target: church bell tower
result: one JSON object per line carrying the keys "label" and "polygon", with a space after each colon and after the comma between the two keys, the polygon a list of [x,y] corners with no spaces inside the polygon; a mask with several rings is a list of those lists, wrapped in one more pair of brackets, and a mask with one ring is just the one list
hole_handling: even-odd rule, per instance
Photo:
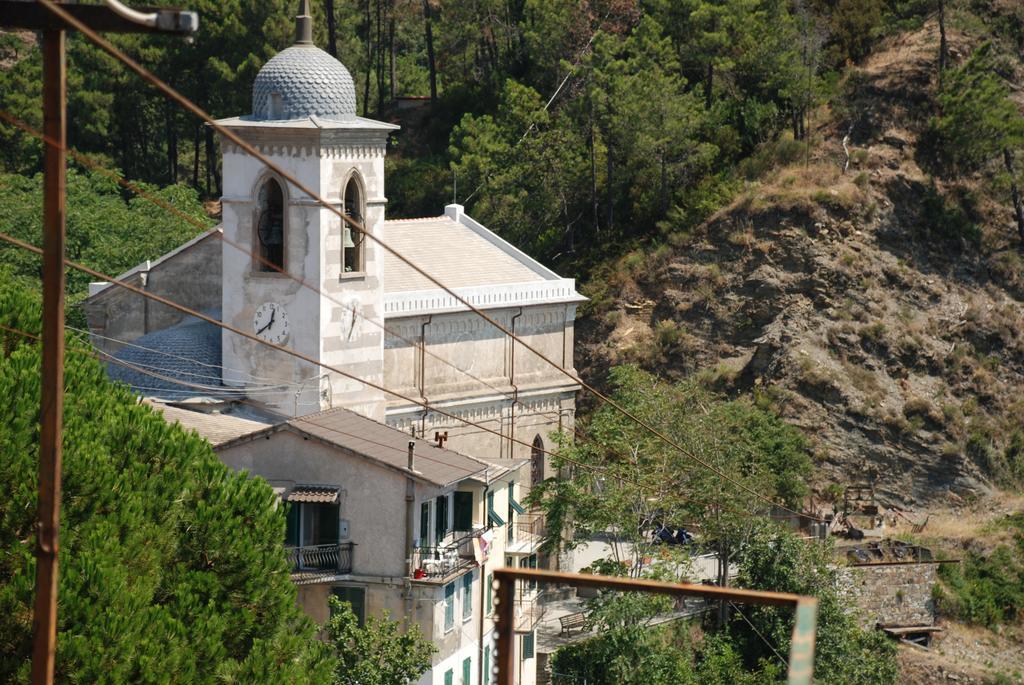
{"label": "church bell tower", "polygon": [[[337,215],[227,139],[222,139],[223,177],[223,249],[222,320],[267,341],[299,352],[321,364],[312,364],[225,330],[222,341],[223,383],[246,389],[249,397],[287,415],[302,415],[339,405],[383,422],[385,398],[382,393],[320,365],[331,366],[361,379],[383,384],[383,320],[382,251],[374,242],[344,224]],[[375,236],[380,236],[385,215],[384,160],[388,135],[398,126],[356,116],[355,88],[349,71],[337,60],[313,45],[309,1],[301,0],[296,21],[296,43],[266,62],[253,83],[252,114],[219,121],[333,206],[361,223]]]}

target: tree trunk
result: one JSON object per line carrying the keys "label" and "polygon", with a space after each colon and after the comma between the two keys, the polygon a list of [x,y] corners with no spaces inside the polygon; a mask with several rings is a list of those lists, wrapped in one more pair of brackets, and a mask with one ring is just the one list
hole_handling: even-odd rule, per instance
{"label": "tree trunk", "polygon": [[167,163],[168,181],[171,185],[177,182],[177,159],[178,155],[177,144],[177,133],[174,118],[174,111],[169,101],[165,101],[165,125],[167,141]]}
{"label": "tree trunk", "polygon": [[325,0],[324,4],[327,24],[328,37],[327,46],[327,50],[330,55],[337,58],[337,42],[336,21],[334,7],[334,0]]}
{"label": "tree trunk", "polygon": [[383,110],[385,99],[385,94],[384,55],[384,51],[382,6],[383,0],[377,0],[376,5],[376,24],[377,56],[376,65],[377,87],[377,106],[376,110],[378,117]]}
{"label": "tree trunk", "polygon": [[939,65],[939,85],[941,89],[943,79],[943,75],[948,59],[948,46],[945,22],[945,0],[938,0],[938,22],[940,34]]}
{"label": "tree trunk", "polygon": [[599,235],[600,231],[599,226],[599,213],[598,192],[596,172],[596,157],[593,118],[593,103],[590,101],[589,134],[590,171],[591,173],[591,198],[592,208],[593,230],[595,236]]}
{"label": "tree trunk", "polygon": [[397,60],[395,37],[396,28],[395,9],[395,0],[389,0],[389,21],[388,34],[389,56],[389,90],[391,102],[394,102],[397,94],[396,58]]}
{"label": "tree trunk", "polygon": [[609,146],[606,152],[606,163],[607,175],[606,179],[607,207],[607,227],[610,233],[613,229],[614,223],[614,164],[611,150]]}
{"label": "tree trunk", "polygon": [[1022,241],[1024,241],[1024,201],[1021,196],[1017,182],[1013,156],[1013,152],[1008,148],[1003,148],[1003,154],[1005,167],[1010,177],[1010,182],[1011,196],[1019,235]]}
{"label": "tree trunk", "polygon": [[437,81],[436,66],[431,22],[431,13],[429,0],[423,0],[423,9],[425,28],[425,35],[427,54],[429,75],[430,93],[430,99],[432,106],[437,98]]}
{"label": "tree trunk", "polygon": [[366,71],[363,104],[363,116],[368,116],[369,112],[369,106],[371,75],[373,64],[373,57],[374,51],[373,47],[372,18],[370,0],[365,0],[365,15],[366,53]]}
{"label": "tree trunk", "polygon": [[193,187],[199,190],[199,140],[203,132],[203,128],[200,124],[196,124],[196,133],[193,137]]}
{"label": "tree trunk", "polygon": [[712,96],[714,72],[713,61],[709,60],[707,66],[705,84],[705,107],[708,111],[712,105]]}
{"label": "tree trunk", "polygon": [[207,195],[210,195],[210,178],[212,177],[217,198],[222,194],[221,178],[217,168],[216,152],[212,127],[206,126],[206,152],[207,174]]}

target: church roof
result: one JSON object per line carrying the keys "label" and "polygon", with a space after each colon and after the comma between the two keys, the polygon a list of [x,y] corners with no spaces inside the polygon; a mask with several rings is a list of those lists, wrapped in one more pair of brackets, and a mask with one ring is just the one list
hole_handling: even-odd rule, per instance
{"label": "church roof", "polygon": [[108,363],[108,375],[112,380],[126,383],[136,394],[165,399],[180,399],[204,395],[217,395],[221,383],[221,330],[216,326],[192,316],[177,325],[144,335],[121,348],[113,355],[115,360]]}
{"label": "church roof", "polygon": [[[384,241],[445,285],[452,288],[545,281],[560,278],[555,274],[461,212],[461,206],[449,205],[444,216],[426,218],[387,220],[384,225]],[[436,289],[436,285],[385,250],[384,265],[384,288],[386,293]]]}
{"label": "church roof", "polygon": [[296,18],[296,43],[269,60],[258,73],[253,86],[252,118],[256,120],[287,120],[304,119],[314,116],[330,120],[352,121],[356,115],[356,100],[354,84],[350,73],[338,60],[312,44],[312,19],[308,0],[301,0]]}
{"label": "church roof", "polygon": [[[383,238],[386,243],[424,271],[477,307],[484,308],[579,302],[586,301],[576,290],[574,280],[562,278],[464,213],[461,205],[447,205],[444,216],[418,219],[388,220],[384,222]],[[429,312],[458,311],[466,307],[427,278],[386,250],[383,257],[383,283],[385,295],[385,315],[390,316],[410,316]]]}
{"label": "church roof", "polygon": [[344,65],[324,51],[312,45],[295,45],[279,53],[265,64],[255,79],[252,95],[252,118],[256,120],[294,120],[315,116],[330,120],[352,121],[356,116],[356,99],[353,79]]}

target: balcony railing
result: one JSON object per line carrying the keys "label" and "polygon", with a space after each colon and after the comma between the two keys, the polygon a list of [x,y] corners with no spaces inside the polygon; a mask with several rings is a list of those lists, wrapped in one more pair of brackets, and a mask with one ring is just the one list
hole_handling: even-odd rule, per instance
{"label": "balcony railing", "polygon": [[413,550],[412,566],[414,579],[439,580],[476,564],[475,550],[473,541],[486,530],[481,528],[466,532],[458,532],[452,535],[453,539],[438,546],[422,546]]}
{"label": "balcony railing", "polygon": [[354,543],[342,543],[326,544],[297,547],[286,547],[286,552],[294,572],[313,571],[320,571],[344,574],[352,572],[352,564]]}
{"label": "balcony railing", "polygon": [[513,529],[515,533],[509,535],[506,552],[514,554],[532,554],[543,540],[546,533],[545,521],[543,515],[537,514],[525,514],[515,520]]}

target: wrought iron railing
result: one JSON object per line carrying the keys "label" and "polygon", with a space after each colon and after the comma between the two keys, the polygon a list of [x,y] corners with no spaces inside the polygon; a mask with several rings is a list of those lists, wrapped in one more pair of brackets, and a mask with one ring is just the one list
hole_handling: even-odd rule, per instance
{"label": "wrought iron railing", "polygon": [[516,535],[515,539],[517,542],[540,543],[546,534],[545,520],[543,515],[537,514],[527,514],[520,517],[515,521]]}
{"label": "wrought iron railing", "polygon": [[311,570],[324,571],[332,571],[341,574],[352,572],[352,564],[354,544],[350,542],[296,547],[286,547],[286,553],[294,571],[307,571]]}
{"label": "wrought iron railing", "polygon": [[437,580],[446,577],[463,569],[473,566],[476,562],[476,551],[473,542],[487,529],[481,528],[466,532],[458,532],[449,535],[452,539],[437,546],[419,546],[413,550],[412,560],[413,578]]}

